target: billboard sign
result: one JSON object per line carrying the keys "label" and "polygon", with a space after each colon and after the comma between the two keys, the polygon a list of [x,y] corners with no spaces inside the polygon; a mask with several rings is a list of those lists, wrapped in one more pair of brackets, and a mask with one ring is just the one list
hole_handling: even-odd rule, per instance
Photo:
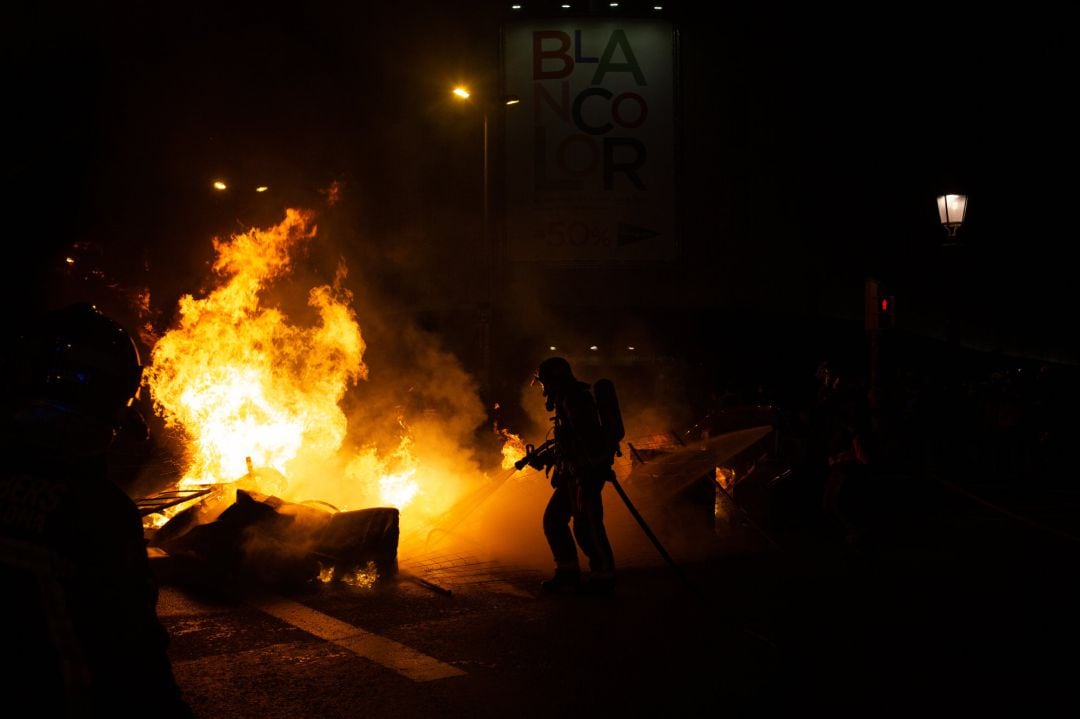
{"label": "billboard sign", "polygon": [[522,101],[506,112],[506,251],[508,260],[584,264],[672,259],[676,256],[674,189],[673,28],[668,21],[568,18],[514,23],[504,34],[506,91]]}

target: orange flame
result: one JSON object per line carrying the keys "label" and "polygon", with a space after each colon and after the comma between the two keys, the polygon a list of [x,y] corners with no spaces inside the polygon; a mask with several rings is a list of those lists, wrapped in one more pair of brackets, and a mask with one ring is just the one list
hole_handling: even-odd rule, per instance
{"label": "orange flame", "polygon": [[501,465],[503,469],[509,469],[513,467],[515,463],[526,455],[526,449],[525,444],[519,436],[504,429],[496,427],[497,432],[505,438],[505,442],[501,450],[502,456],[502,461]]}
{"label": "orange flame", "polygon": [[[348,290],[343,287],[346,270],[342,263],[334,282],[307,291],[308,323],[302,326],[272,301],[292,271],[291,258],[317,235],[312,212],[290,209],[279,225],[214,240],[217,285],[200,299],[188,294],[179,300],[179,322],[156,341],[144,377],[156,410],[168,427],[182,432],[188,457],[180,488],[233,483],[296,503],[320,500],[342,511],[369,506],[409,507],[412,521],[432,520],[452,505],[467,482],[484,480],[469,453],[458,445],[452,422],[425,413],[408,427],[403,418],[389,448],[370,445],[371,431],[358,431],[365,444],[350,443],[348,420],[340,405],[350,387],[369,376],[364,359],[366,348]],[[450,391],[468,383],[461,373],[438,388],[439,397],[455,397],[466,408],[471,400]],[[521,440],[507,433],[519,447],[517,457],[525,454]]]}
{"label": "orange flame", "polygon": [[289,253],[316,233],[310,213],[289,209],[282,224],[264,231],[257,229],[232,237],[230,241],[213,240],[218,255],[213,269],[227,281],[201,300],[188,295],[180,300],[180,325],[162,336],[153,349],[146,377],[156,407],[169,425],[182,427],[189,436],[192,461],[180,487],[234,480],[248,473],[245,458],[288,476],[290,462],[299,458],[324,459],[338,450],[345,435],[346,419],[338,404],[349,384],[367,376],[363,358],[365,346],[345,289],[323,285],[310,290],[308,304],[319,312],[318,325],[308,328],[291,325],[280,309],[262,306],[261,295],[270,281],[289,273]]}
{"label": "orange flame", "polygon": [[337,566],[319,564],[319,570],[318,577],[321,582],[327,584],[337,581],[362,589],[372,589],[379,578],[379,574],[374,562],[369,562],[364,566],[343,570]]}

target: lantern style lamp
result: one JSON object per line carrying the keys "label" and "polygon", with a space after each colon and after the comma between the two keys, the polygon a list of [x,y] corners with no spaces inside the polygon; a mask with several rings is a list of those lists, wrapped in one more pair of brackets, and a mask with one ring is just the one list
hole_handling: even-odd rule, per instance
{"label": "lantern style lamp", "polygon": [[967,204],[967,196],[959,194],[946,194],[937,197],[937,205],[941,224],[946,228],[947,236],[951,239],[955,238],[965,216]]}

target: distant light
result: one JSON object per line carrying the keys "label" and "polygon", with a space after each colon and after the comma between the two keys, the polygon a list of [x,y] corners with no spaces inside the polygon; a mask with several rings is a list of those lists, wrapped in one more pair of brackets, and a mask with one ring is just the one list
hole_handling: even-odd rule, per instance
{"label": "distant light", "polygon": [[227,185],[222,181],[218,180],[213,182],[213,188],[217,190],[222,191],[227,189]]}
{"label": "distant light", "polygon": [[658,5],[653,7],[653,9],[658,11],[663,9],[663,6]]}
{"label": "distant light", "polygon": [[881,301],[881,311],[883,312],[887,312],[888,310],[889,303],[888,298],[882,298]]}
{"label": "distant light", "polygon": [[519,97],[515,96],[509,96],[505,101],[505,105],[509,106],[519,104],[521,101]]}
{"label": "distant light", "polygon": [[549,350],[553,351],[557,350],[557,347],[553,345],[551,346],[549,346]]}
{"label": "distant light", "polygon": [[597,351],[598,350],[598,346],[594,345],[590,346],[589,349],[593,351]]}
{"label": "distant light", "polygon": [[619,6],[619,3],[615,2],[611,3],[610,2],[609,6],[614,8]]}
{"label": "distant light", "polygon": [[519,4],[515,4],[511,6],[512,11],[513,10],[519,10],[523,7]]}
{"label": "distant light", "polygon": [[70,265],[74,264],[75,262],[74,258],[70,257],[65,257],[65,262]]}
{"label": "distant light", "polygon": [[561,7],[565,9],[568,9],[572,6],[569,4],[562,4]]}
{"label": "distant light", "polygon": [[255,188],[255,192],[260,193],[267,191],[269,189],[268,186],[259,186]]}
{"label": "distant light", "polygon": [[629,351],[635,351],[636,348],[633,346],[628,346],[627,349]]}
{"label": "distant light", "polygon": [[467,99],[472,95],[465,87],[460,86],[453,88],[453,94],[460,98]]}

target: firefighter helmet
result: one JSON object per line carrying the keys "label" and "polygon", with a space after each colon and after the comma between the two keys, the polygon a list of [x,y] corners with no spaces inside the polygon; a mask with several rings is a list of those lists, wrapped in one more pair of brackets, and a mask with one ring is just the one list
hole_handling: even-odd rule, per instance
{"label": "firefighter helmet", "polygon": [[19,335],[14,344],[6,379],[12,384],[14,396],[21,399],[53,401],[80,410],[104,416],[112,416],[137,396],[142,372],[138,350],[130,335],[122,326],[89,303],[77,303],[48,313],[40,320]]}
{"label": "firefighter helmet", "polygon": [[554,387],[564,386],[575,380],[570,364],[564,357],[554,356],[541,362],[536,373],[536,378],[543,386],[543,395],[547,396]]}

